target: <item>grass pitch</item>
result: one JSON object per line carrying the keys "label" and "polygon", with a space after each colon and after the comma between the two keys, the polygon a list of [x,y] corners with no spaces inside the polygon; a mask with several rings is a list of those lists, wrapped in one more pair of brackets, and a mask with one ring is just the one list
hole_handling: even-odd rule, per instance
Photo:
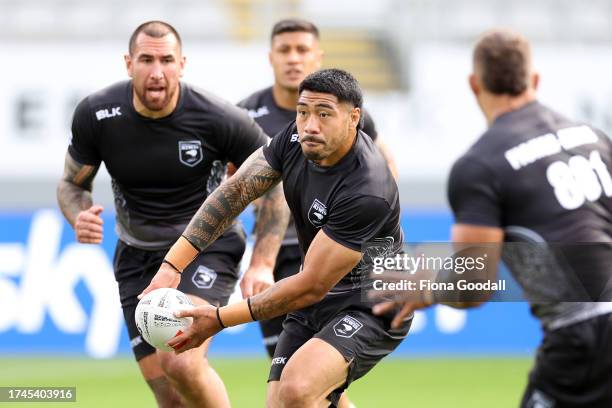
{"label": "grass pitch", "polygon": [[[389,358],[381,363],[365,377],[351,385],[348,395],[358,408],[375,407],[452,407],[458,408],[493,407],[500,408],[518,406],[531,364],[531,358]],[[141,378],[136,363],[130,358],[107,360],[96,360],[69,357],[61,358],[0,358],[0,386],[77,386],[77,403],[12,403],[0,402],[0,408],[11,406],[20,407],[155,407],[154,400],[145,382]],[[269,362],[264,358],[213,358],[212,363],[226,383],[233,407],[241,408],[264,407],[265,391]]]}

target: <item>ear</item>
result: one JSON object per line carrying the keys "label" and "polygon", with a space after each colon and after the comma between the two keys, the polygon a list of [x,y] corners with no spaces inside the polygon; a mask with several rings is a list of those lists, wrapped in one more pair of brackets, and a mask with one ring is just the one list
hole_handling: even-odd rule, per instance
{"label": "ear", "polygon": [[540,76],[538,72],[534,72],[531,77],[531,85],[533,89],[533,90],[537,90],[540,82]]}
{"label": "ear", "polygon": [[126,65],[126,69],[129,77],[131,78],[132,76],[132,68],[133,68],[131,56],[129,54],[125,54],[124,56],[124,60]]}
{"label": "ear", "polygon": [[361,117],[361,109],[357,107],[353,107],[349,113],[349,123],[351,128],[357,128],[358,125]]}
{"label": "ear", "polygon": [[469,75],[469,84],[470,88],[475,96],[479,95],[481,91],[480,84],[479,84],[477,76],[473,73]]}
{"label": "ear", "polygon": [[179,61],[180,77],[183,77],[184,70],[186,62],[186,57],[182,55]]}
{"label": "ear", "polygon": [[319,70],[321,68],[323,60],[325,54],[324,50],[320,49],[318,50],[317,51],[317,70]]}
{"label": "ear", "polygon": [[272,53],[271,49],[268,53],[268,59],[269,63],[272,67],[273,64],[272,63]]}

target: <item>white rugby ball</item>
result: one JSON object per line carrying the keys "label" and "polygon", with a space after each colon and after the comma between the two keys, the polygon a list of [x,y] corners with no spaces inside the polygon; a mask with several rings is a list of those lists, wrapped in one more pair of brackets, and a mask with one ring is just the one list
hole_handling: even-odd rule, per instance
{"label": "white rugby ball", "polygon": [[174,312],[180,310],[190,309],[195,306],[188,297],[183,293],[175,289],[167,288],[160,288],[150,292],[141,299],[136,307],[135,318],[136,325],[143,339],[148,343],[159,350],[168,351],[174,351],[171,347],[167,346],[166,342],[187,329],[192,322],[192,317],[180,318],[174,317]]}

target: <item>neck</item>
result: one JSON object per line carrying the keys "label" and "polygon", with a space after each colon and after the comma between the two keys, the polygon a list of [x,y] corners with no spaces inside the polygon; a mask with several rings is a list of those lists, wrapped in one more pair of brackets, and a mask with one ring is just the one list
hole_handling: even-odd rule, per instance
{"label": "neck", "polygon": [[180,92],[180,86],[172,97],[168,104],[160,110],[151,110],[146,107],[142,102],[134,90],[133,93],[133,105],[135,110],[141,115],[145,117],[153,119],[157,119],[165,117],[170,115],[175,109],[178,103]]}
{"label": "neck", "polygon": [[356,129],[351,129],[352,136],[346,137],[345,141],[344,141],[336,151],[325,158],[318,161],[314,161],[317,165],[326,167],[330,167],[336,164],[344,157],[345,157],[352,148],[356,140],[357,134]]}
{"label": "neck", "polygon": [[299,95],[298,94],[298,90],[289,89],[282,87],[277,83],[275,82],[272,90],[275,103],[280,107],[287,110],[295,111]]}
{"label": "neck", "polygon": [[500,116],[504,114],[521,108],[531,102],[536,100],[535,90],[529,89],[517,96],[503,95],[488,93],[483,94],[479,103],[489,126]]}

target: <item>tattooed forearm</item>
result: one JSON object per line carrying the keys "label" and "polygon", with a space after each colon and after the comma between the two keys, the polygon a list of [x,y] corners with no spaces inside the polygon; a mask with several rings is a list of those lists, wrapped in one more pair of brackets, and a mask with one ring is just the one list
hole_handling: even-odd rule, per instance
{"label": "tattooed forearm", "polygon": [[64,173],[57,187],[57,197],[59,206],[62,212],[70,224],[74,226],[75,221],[78,213],[92,206],[93,205],[91,194],[93,180],[100,166],[86,165],[77,162],[67,153],[66,155]]}
{"label": "tattooed forearm", "polygon": [[308,290],[301,285],[297,285],[295,275],[279,281],[275,285],[256,295],[251,298],[251,308],[254,317],[258,320],[267,320],[307,306],[316,302],[319,299],[310,295]]}
{"label": "tattooed forearm", "polygon": [[201,251],[207,247],[219,237],[236,217],[244,210],[249,203],[269,190],[281,180],[281,173],[271,168],[264,156],[261,148],[249,157],[238,170],[236,174],[224,182],[208,197],[194,216],[183,234],[183,236]]}
{"label": "tattooed forearm", "polygon": [[289,219],[290,213],[284,197],[282,186],[279,184],[263,196],[257,212],[255,232],[256,234],[256,239],[251,260],[251,266],[262,264],[273,266],[285,233]]}

